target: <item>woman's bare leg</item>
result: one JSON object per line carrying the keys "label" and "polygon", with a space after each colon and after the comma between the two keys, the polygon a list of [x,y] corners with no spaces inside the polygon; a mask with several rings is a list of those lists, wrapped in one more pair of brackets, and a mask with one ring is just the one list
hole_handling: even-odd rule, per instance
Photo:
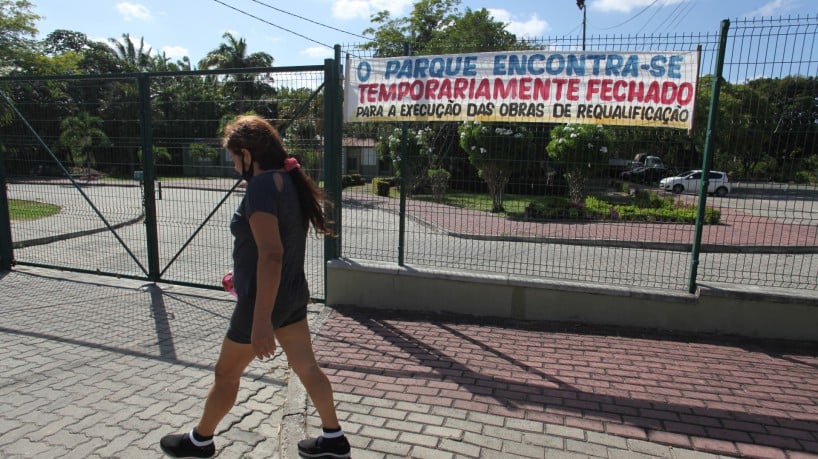
{"label": "woman's bare leg", "polygon": [[275,331],[276,337],[283,350],[286,354],[290,365],[303,384],[321,419],[323,428],[334,429],[340,427],[335,408],[332,389],[328,378],[318,366],[313,350],[307,320],[305,319]]}
{"label": "woman's bare leg", "polygon": [[237,343],[227,338],[224,338],[219,356],[216,365],[214,382],[209,392],[201,418],[196,428],[196,432],[203,436],[210,436],[214,434],[220,421],[234,406],[237,396],[241,377],[247,367],[254,357],[251,345]]}

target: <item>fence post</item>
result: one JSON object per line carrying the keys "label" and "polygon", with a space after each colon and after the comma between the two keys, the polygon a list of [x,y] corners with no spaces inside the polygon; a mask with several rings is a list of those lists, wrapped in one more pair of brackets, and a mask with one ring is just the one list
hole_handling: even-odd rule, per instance
{"label": "fence post", "polygon": [[712,159],[717,125],[720,89],[723,81],[723,71],[730,20],[722,20],[721,27],[719,46],[714,79],[707,124],[702,166],[702,179],[698,198],[697,216],[695,226],[695,233],[691,253],[691,268],[689,278],[688,289],[689,293],[695,293],[697,286],[698,267],[700,260],[701,243],[704,221],[706,214],[706,202],[709,183],[709,174],[712,164]]}
{"label": "fence post", "polygon": [[341,256],[342,226],[341,220],[342,190],[340,177],[341,173],[340,163],[342,144],[342,94],[340,90],[340,45],[334,45],[334,59],[325,59],[324,64],[325,93],[324,104],[324,188],[332,202],[331,206],[328,210],[328,216],[334,223],[333,228],[337,237],[324,239],[324,271],[326,280],[326,262]]}
{"label": "fence post", "polygon": [[[399,216],[398,260],[398,266],[404,266],[405,260],[406,216],[407,182],[407,174],[409,157],[407,144],[408,132],[408,123],[405,121],[401,123],[401,133],[400,154],[401,160],[399,164],[400,181]],[[412,52],[411,45],[405,41],[404,46],[404,56],[411,56]]]}
{"label": "fence post", "polygon": [[159,256],[159,250],[156,207],[154,154],[152,148],[152,123],[150,97],[150,80],[147,74],[143,73],[136,78],[138,82],[142,148],[143,176],[143,202],[145,213],[146,236],[148,263],[148,279],[154,282],[158,282],[160,277]]}
{"label": "fence post", "polygon": [[13,246],[11,232],[9,202],[7,194],[7,184],[4,166],[4,158],[0,157],[0,185],[3,189],[0,193],[0,271],[6,271],[10,270],[13,263]]}

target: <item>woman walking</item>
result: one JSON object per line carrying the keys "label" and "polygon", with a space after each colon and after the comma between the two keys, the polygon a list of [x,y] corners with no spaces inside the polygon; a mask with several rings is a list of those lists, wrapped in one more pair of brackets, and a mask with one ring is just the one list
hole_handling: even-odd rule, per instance
{"label": "woman walking", "polygon": [[322,206],[325,196],[301,170],[296,159],[288,155],[275,128],[261,117],[249,115],[237,117],[225,127],[223,145],[231,154],[235,168],[248,183],[245,195],[229,225],[234,238],[233,259],[233,279],[237,302],[215,367],[215,379],[207,397],[200,420],[190,432],[164,436],[160,442],[161,449],[170,457],[212,457],[215,453],[214,435],[219,423],[235,404],[242,374],[254,358],[265,359],[274,356],[277,341],[286,355],[290,365],[303,384],[321,418],[323,435],[298,442],[299,455],[308,458],[348,458],[350,447],[337,418],[330,381],[316,363],[306,318],[309,292],[304,269],[307,233],[311,224],[318,234],[333,236]]}

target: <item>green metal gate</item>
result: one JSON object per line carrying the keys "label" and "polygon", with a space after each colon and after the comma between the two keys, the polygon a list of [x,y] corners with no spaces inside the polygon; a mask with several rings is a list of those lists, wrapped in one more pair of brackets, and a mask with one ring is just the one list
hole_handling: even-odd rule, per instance
{"label": "green metal gate", "polygon": [[[338,203],[332,208],[340,210],[340,180],[337,176],[340,153],[340,48],[336,48],[336,58],[315,66],[81,76],[21,77],[0,79],[3,102],[0,125],[2,156],[0,179],[5,187],[0,218],[0,270],[18,264],[209,288],[221,288],[220,279],[231,266],[232,239],[227,224],[244,191],[228,155],[220,146],[220,129],[231,116],[250,111],[271,120],[279,129],[290,152],[298,157],[304,169]],[[324,257],[338,254],[338,240],[308,239],[307,269],[314,299],[324,298]],[[340,215],[330,215],[340,223]]]}

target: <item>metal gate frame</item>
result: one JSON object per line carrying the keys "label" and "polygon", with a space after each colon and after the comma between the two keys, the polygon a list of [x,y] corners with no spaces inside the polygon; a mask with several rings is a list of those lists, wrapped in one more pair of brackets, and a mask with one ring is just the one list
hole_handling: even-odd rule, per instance
{"label": "metal gate frame", "polygon": [[181,76],[226,75],[240,73],[324,72],[324,81],[280,128],[283,132],[298,117],[320,92],[324,89],[324,165],[325,191],[332,203],[326,210],[331,221],[335,222],[337,237],[324,239],[324,277],[326,260],[340,255],[341,190],[340,169],[342,125],[342,102],[340,56],[340,44],[334,47],[334,59],[326,59],[323,65],[218,70],[77,76],[12,77],[1,79],[7,81],[25,81],[57,79],[108,78],[134,78],[138,84],[142,150],[142,189],[146,231],[147,267],[143,265],[92,201],[5,93],[0,90],[0,96],[48,154],[99,218],[137,265],[144,276],[131,276],[120,273],[95,271],[62,266],[54,266],[18,261],[14,257],[4,160],[0,160],[0,184],[3,188],[0,198],[0,270],[10,270],[15,264],[53,268],[111,276],[130,278],[212,289],[221,289],[220,285],[205,285],[198,283],[162,279],[164,275],[202,229],[241,183],[240,178],[192,233],[164,267],[160,267],[158,225],[156,210],[156,188],[155,160],[153,148],[150,91],[151,78]]}

